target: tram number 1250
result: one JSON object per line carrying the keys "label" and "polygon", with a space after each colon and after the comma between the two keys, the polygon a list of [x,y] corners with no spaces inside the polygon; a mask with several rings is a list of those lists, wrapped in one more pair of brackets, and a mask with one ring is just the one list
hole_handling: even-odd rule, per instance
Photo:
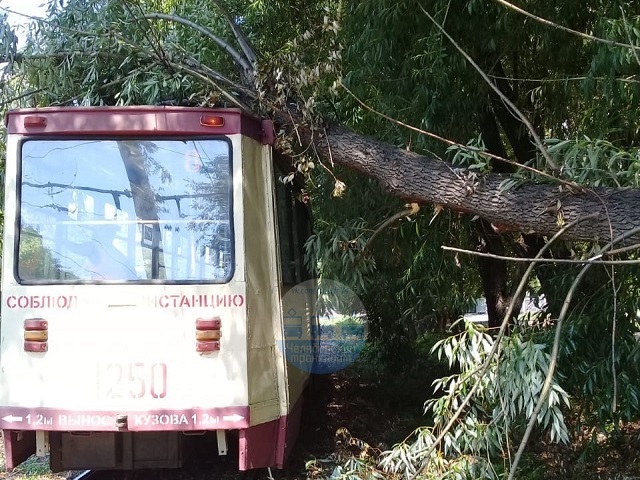
{"label": "tram number 1250", "polygon": [[151,364],[139,362],[140,363],[111,363],[98,365],[98,397],[104,399],[121,399],[162,398],[166,397],[167,391],[167,365],[163,363],[155,363]]}

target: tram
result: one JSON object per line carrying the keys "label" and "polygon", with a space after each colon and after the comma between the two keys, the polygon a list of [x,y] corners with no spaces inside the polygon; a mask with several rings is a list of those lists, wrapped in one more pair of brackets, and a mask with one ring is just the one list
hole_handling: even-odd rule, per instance
{"label": "tram", "polygon": [[[271,121],[257,119],[238,110],[150,106],[146,107],[52,107],[8,112],[0,337],[0,420],[8,470],[18,465],[33,453],[50,455],[51,470],[174,468],[181,467],[195,442],[211,445],[212,455],[236,451],[239,470],[282,466],[299,429],[303,390],[310,374],[288,364],[278,341],[284,334],[282,295],[304,279],[303,244],[311,231],[309,211],[293,185],[278,181],[280,169],[273,155],[274,130]],[[306,330],[312,316],[302,318]]]}

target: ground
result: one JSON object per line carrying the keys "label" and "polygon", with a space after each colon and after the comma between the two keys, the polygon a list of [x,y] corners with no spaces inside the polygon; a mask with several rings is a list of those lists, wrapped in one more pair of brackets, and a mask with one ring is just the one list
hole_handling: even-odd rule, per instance
{"label": "ground", "polygon": [[[416,427],[427,424],[428,420],[422,414],[422,404],[432,391],[431,380],[443,374],[441,366],[434,365],[433,370],[423,369],[423,378],[397,378],[387,375],[364,379],[349,371],[321,379],[318,390],[328,396],[325,414],[322,409],[323,399],[315,395],[316,404],[307,409],[305,428],[288,467],[289,472],[281,478],[288,480],[302,477],[295,475],[304,470],[304,462],[314,458],[327,459],[335,450],[335,431],[345,426],[353,436],[366,442],[375,447],[388,448],[400,441]],[[560,446],[539,439],[531,445],[530,452],[523,461],[521,480],[640,480],[640,422],[622,424],[618,434],[607,437],[595,430],[583,433],[572,445]]]}

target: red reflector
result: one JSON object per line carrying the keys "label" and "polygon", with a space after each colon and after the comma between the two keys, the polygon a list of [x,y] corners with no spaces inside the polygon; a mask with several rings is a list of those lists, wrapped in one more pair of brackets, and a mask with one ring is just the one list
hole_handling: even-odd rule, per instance
{"label": "red reflector", "polygon": [[196,351],[199,352],[209,352],[216,351],[220,350],[220,342],[216,341],[210,341],[212,342],[204,341],[197,341],[196,344]]}
{"label": "red reflector", "polygon": [[220,127],[224,126],[224,117],[218,116],[208,115],[205,115],[201,116],[200,121],[201,125],[205,126],[216,127]]}
{"label": "red reflector", "polygon": [[26,319],[24,322],[24,329],[28,331],[37,330],[48,330],[48,321],[44,319],[40,318],[33,318],[31,319]]}
{"label": "red reflector", "polygon": [[204,319],[200,318],[196,319],[196,330],[220,330],[221,326],[221,321],[219,317],[214,317],[210,319]]}
{"label": "red reflector", "polygon": [[48,349],[48,343],[46,342],[32,341],[25,341],[24,344],[24,350],[28,352],[46,352]]}
{"label": "red reflector", "polygon": [[24,127],[46,127],[47,123],[47,121],[46,117],[42,116],[26,116],[24,119]]}

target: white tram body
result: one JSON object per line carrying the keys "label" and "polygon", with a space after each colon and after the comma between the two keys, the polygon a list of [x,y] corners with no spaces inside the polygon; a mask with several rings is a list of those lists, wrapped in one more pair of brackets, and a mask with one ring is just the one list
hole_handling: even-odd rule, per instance
{"label": "white tram body", "polygon": [[281,467],[298,430],[302,393],[309,374],[288,365],[277,341],[283,338],[282,296],[292,284],[303,280],[302,246],[309,218],[291,188],[277,181],[272,155],[273,125],[234,110],[179,107],[55,107],[12,111],[8,114],[0,340],[0,419],[8,469],[17,465],[31,454],[51,452],[51,470],[180,467],[189,441],[210,435],[214,454],[226,454],[227,444],[239,452],[239,470],[270,466]]}

